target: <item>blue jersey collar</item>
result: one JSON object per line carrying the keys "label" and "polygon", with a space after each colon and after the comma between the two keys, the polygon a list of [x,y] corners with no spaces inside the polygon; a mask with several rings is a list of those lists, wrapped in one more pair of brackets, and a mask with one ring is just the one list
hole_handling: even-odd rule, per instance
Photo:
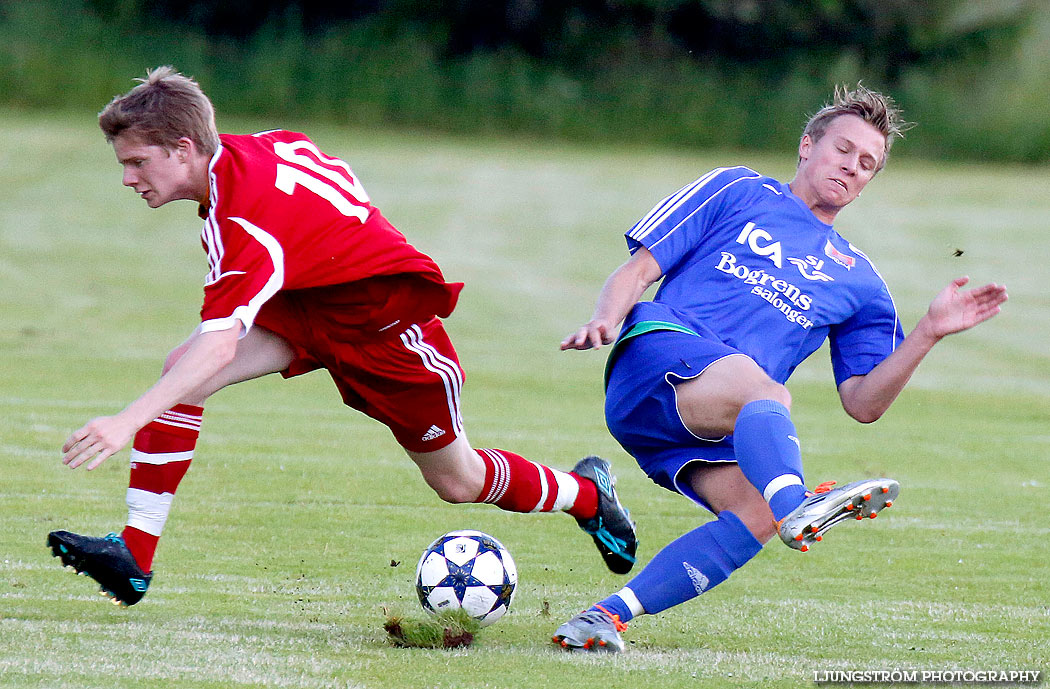
{"label": "blue jersey collar", "polygon": [[818,218],[801,198],[794,194],[788,182],[777,182],[783,194],[794,202],[811,217],[815,223],[829,230],[833,230],[833,225],[825,223]]}

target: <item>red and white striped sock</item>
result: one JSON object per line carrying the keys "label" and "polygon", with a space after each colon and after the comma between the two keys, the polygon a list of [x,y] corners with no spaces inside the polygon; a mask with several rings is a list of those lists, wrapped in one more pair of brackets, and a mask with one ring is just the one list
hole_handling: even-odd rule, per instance
{"label": "red and white striped sock", "polygon": [[156,547],[169,514],[174,493],[190,465],[201,425],[203,408],[198,406],[179,404],[164,413],[136,434],[131,453],[131,470],[127,494],[128,516],[127,525],[122,533],[125,543],[143,572],[150,572]]}
{"label": "red and white striped sock", "polygon": [[560,471],[531,461],[511,452],[497,449],[476,449],[486,468],[484,488],[476,502],[494,504],[504,510],[515,512],[538,512],[565,511],[577,518],[585,519],[593,517],[597,511],[597,489],[593,482],[583,479],[572,473]]}

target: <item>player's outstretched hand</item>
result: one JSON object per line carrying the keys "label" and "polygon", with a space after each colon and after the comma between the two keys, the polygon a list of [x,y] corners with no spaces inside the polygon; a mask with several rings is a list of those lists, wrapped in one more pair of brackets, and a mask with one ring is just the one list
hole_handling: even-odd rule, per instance
{"label": "player's outstretched hand", "polygon": [[63,446],[63,463],[71,468],[75,468],[91,460],[86,469],[92,470],[129,443],[137,429],[130,426],[119,416],[105,416],[95,418],[70,435]]}
{"label": "player's outstretched hand", "polygon": [[612,330],[605,322],[592,320],[564,339],[559,347],[563,351],[571,349],[583,350],[600,348],[603,344],[610,344],[615,340],[611,332]]}
{"label": "player's outstretched hand", "polygon": [[969,282],[969,277],[961,277],[954,280],[937,295],[931,304],[926,315],[933,335],[939,338],[971,328],[999,313],[1002,305],[1008,298],[1005,286],[992,283],[965,291],[960,289]]}

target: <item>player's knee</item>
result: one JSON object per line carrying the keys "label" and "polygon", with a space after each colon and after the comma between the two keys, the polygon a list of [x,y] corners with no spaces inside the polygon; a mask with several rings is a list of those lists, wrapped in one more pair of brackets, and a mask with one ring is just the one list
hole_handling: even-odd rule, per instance
{"label": "player's knee", "polygon": [[771,398],[779,402],[789,409],[791,408],[792,402],[792,398],[789,390],[785,385],[778,383],[774,383],[771,387],[772,394],[775,396]]}
{"label": "player's knee", "polygon": [[789,410],[791,409],[792,399],[790,392],[783,384],[770,380],[758,390],[753,393],[749,401],[753,401],[765,399],[775,401],[781,404]]}
{"label": "player's knee", "polygon": [[470,480],[465,480],[452,476],[443,476],[432,479],[428,478],[427,483],[437,494],[439,498],[448,503],[454,504],[471,503],[476,500],[482,489],[481,483]]}
{"label": "player's knee", "polygon": [[424,472],[424,478],[427,483],[443,501],[454,504],[469,503],[474,502],[478,497],[483,489],[484,475],[471,470],[471,466],[466,467],[450,464],[438,470],[430,469]]}
{"label": "player's knee", "polygon": [[756,493],[753,495],[736,501],[727,509],[737,516],[745,525],[751,533],[759,542],[764,544],[772,538],[776,532],[773,515],[768,505],[761,496]]}
{"label": "player's knee", "polygon": [[739,518],[759,543],[765,543],[776,535],[776,527],[773,522],[773,511],[765,500],[749,483],[747,489],[735,490],[730,493],[722,493],[717,503],[718,512],[726,508]]}
{"label": "player's knee", "polygon": [[754,537],[761,543],[764,544],[770,540],[776,533],[775,524],[770,513],[767,519],[763,519],[752,523],[744,522]]}
{"label": "player's knee", "polygon": [[453,444],[439,450],[427,453],[407,452],[419,468],[426,483],[443,501],[456,504],[475,502],[483,490],[486,469],[484,464],[465,438],[457,438]]}

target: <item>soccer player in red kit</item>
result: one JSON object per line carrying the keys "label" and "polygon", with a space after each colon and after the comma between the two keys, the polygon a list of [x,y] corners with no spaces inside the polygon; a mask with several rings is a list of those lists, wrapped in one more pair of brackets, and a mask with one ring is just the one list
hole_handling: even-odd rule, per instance
{"label": "soccer player in red kit", "polygon": [[463,284],[446,282],[436,262],[413,247],[378,211],[347,164],[320,151],[306,135],[280,130],[250,135],[218,135],[210,101],[193,80],[163,66],[103,109],[98,122],[124,170],[123,180],[153,208],[181,198],[198,202],[209,266],[199,327],[166,358],[160,380],[118,414],[95,418],[70,435],[63,447],[65,465],[93,469],[131,442],[131,469],[127,500],[129,515],[123,532],[100,538],[59,531],[50,533],[47,544],[63,563],[94,578],[115,602],[131,606],[142,598],[152,578],[152,560],[176,490],[192,459],[206,398],[225,386],[277,372],[288,378],[322,367],[329,372],[346,404],[386,424],[440,498],[451,503],[487,502],[514,512],[567,511],[591,535],[609,569],[624,574],[632,567],[637,544],[632,523],[616,495],[608,463],[597,457],[583,458],[571,472],[558,471],[502,449],[472,449],[464,432],[459,403],[464,374],[440,319],[451,315]]}

